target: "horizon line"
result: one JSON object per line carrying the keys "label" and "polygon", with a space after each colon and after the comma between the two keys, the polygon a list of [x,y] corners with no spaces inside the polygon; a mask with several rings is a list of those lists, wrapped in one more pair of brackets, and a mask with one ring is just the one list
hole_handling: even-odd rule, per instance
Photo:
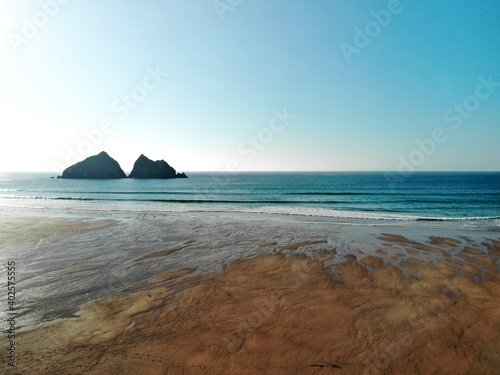
{"label": "horizon line", "polygon": [[[181,172],[176,170],[177,173],[220,173],[233,174],[256,173],[392,173],[403,174],[426,173],[484,173],[488,172],[493,173],[500,173],[500,170],[421,170],[409,171],[387,170],[258,170],[238,171],[216,170],[185,170]],[[62,171],[58,172],[50,171],[0,171],[0,174],[7,173],[23,173],[56,174],[64,172]],[[130,174],[130,172],[125,172],[125,174]]]}

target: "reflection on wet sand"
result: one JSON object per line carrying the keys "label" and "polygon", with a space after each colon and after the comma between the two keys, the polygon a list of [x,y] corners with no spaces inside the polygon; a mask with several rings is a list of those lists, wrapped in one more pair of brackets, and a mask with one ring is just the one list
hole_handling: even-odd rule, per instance
{"label": "reflection on wet sand", "polygon": [[[339,258],[337,250],[321,238],[287,243],[267,241],[257,245],[270,253],[233,261],[215,276],[193,278],[187,268],[156,275],[149,285],[161,282],[161,287],[101,299],[84,305],[77,317],[58,321],[22,335],[19,341],[19,373],[60,374],[403,374],[496,374],[500,365],[500,287],[497,264],[500,253],[500,241],[490,238],[430,237],[422,241],[391,233],[380,235],[381,246],[370,254],[347,254],[335,263],[330,260]],[[307,255],[295,255],[286,251],[298,252],[310,246]],[[184,288],[175,287],[183,276]]]}

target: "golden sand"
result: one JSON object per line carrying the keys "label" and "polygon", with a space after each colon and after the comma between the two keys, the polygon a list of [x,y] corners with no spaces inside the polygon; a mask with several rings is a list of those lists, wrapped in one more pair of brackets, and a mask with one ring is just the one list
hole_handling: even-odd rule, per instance
{"label": "golden sand", "polygon": [[[453,258],[451,262],[430,263],[406,253],[400,268],[375,255],[358,259],[350,254],[343,263],[326,268],[320,260],[326,255],[319,251],[313,256],[316,260],[300,256],[264,255],[231,263],[221,273],[178,292],[169,286],[106,298],[83,305],[78,317],[59,321],[22,335],[18,344],[18,374],[34,374],[264,374],[498,374],[500,367],[500,288],[497,269],[490,267],[484,273],[480,267],[495,264],[496,258],[481,254],[479,262],[474,260],[474,252],[466,250],[468,259]],[[423,249],[429,246],[386,234],[383,240]],[[160,274],[157,279],[175,281],[176,277],[187,274],[189,270]],[[431,245],[456,246],[456,241],[434,238]],[[479,277],[473,278],[463,271],[466,266]],[[490,245],[498,252],[498,244],[492,241]],[[383,249],[377,255],[387,255]]]}

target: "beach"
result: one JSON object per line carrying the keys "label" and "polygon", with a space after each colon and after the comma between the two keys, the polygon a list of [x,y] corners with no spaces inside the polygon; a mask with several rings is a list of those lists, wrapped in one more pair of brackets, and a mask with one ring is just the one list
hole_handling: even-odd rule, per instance
{"label": "beach", "polygon": [[500,375],[500,70],[500,1],[266,1],[262,0],[162,1],[102,1],[28,0],[0,2],[0,117],[2,141],[0,153],[0,375]]}
{"label": "beach", "polygon": [[[7,374],[391,374],[496,374],[500,365],[500,285],[498,278],[500,239],[496,231],[432,227],[347,225],[329,220],[203,213],[129,216],[122,214],[114,217],[72,218],[12,215],[2,219],[10,237],[19,240],[4,247],[3,252],[9,260],[16,256],[14,250],[35,248],[53,260],[57,253],[65,267],[49,270],[56,280],[90,280],[89,285],[64,285],[39,297],[49,302],[23,314],[23,297],[18,300],[18,322],[25,322],[16,338],[16,363],[14,368],[2,363]],[[34,262],[18,260],[19,277],[34,269]],[[115,257],[105,252],[113,244],[119,244],[122,253]],[[27,225],[32,225],[31,235],[20,241],[18,236]],[[33,284],[20,281],[20,295]],[[73,302],[69,305],[53,306],[65,298]],[[41,233],[51,233],[47,239]]]}

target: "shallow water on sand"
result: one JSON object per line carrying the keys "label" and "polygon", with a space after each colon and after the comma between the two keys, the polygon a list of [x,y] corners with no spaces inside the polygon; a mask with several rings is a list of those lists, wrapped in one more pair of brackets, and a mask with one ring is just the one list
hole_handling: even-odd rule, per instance
{"label": "shallow water on sand", "polygon": [[81,304],[103,296],[128,291],[142,290],[170,283],[172,276],[161,276],[173,270],[189,270],[175,276],[178,289],[203,276],[214,275],[233,260],[250,258],[256,255],[281,253],[287,255],[305,254],[314,259],[320,259],[335,278],[335,270],[330,266],[370,255],[383,258],[384,262],[400,267],[404,264],[406,273],[418,273],[418,264],[427,262],[440,263],[460,268],[465,276],[478,279],[491,277],[498,264],[498,253],[493,251],[493,244],[500,239],[498,232],[476,229],[439,228],[398,226],[369,226],[344,224],[324,218],[305,218],[252,214],[220,213],[157,213],[129,214],[125,212],[96,215],[91,219],[83,219],[81,215],[49,216],[40,213],[36,216],[11,214],[2,218],[0,257],[2,272],[9,260],[17,261],[18,328],[30,329],[40,322],[72,315]]}

